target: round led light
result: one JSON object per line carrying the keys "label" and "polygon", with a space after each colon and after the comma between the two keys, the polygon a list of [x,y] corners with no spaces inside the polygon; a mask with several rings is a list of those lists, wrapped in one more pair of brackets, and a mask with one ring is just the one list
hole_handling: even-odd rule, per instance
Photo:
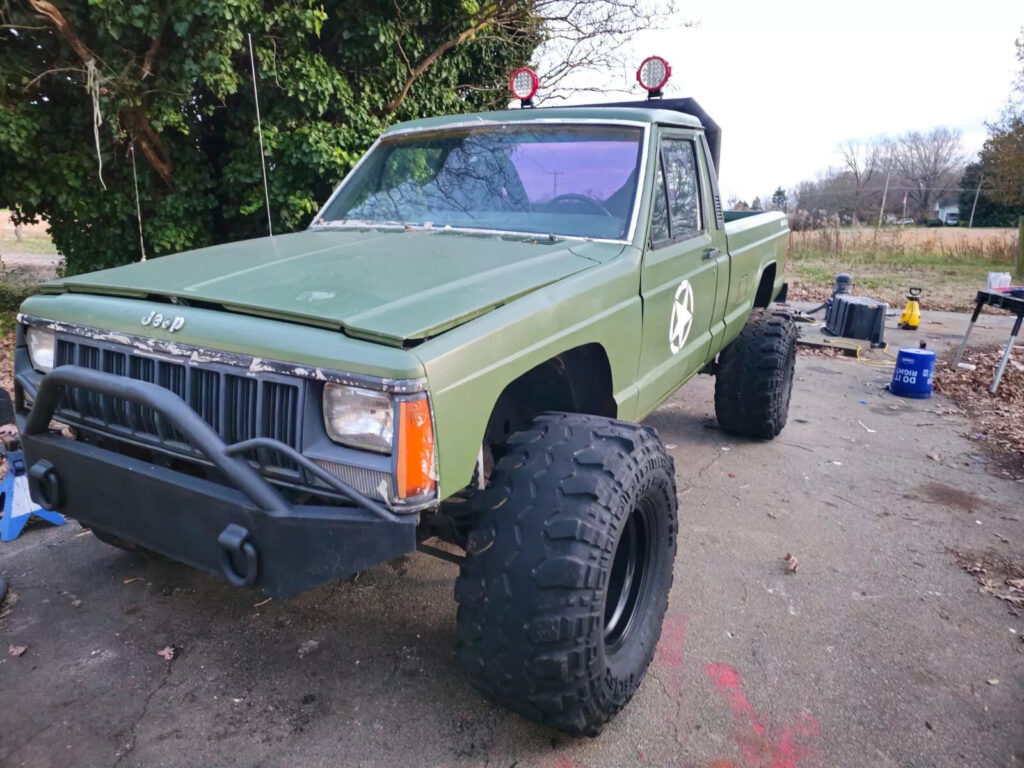
{"label": "round led light", "polygon": [[539,87],[539,79],[534,71],[526,67],[522,67],[513,73],[510,80],[510,89],[515,98],[525,101],[532,99]]}
{"label": "round led light", "polygon": [[651,56],[643,61],[637,71],[636,76],[637,80],[643,88],[651,92],[659,91],[665,86],[671,75],[671,67],[665,59],[659,56]]}

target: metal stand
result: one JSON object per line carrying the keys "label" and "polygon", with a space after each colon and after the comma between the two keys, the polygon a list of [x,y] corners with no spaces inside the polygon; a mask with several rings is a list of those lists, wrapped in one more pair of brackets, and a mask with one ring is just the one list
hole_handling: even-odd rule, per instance
{"label": "metal stand", "polygon": [[1018,315],[1015,322],[1009,339],[998,367],[992,384],[989,389],[990,394],[995,394],[1004,371],[1008,362],[1014,345],[1024,319],[1024,315]]}
{"label": "metal stand", "polygon": [[62,525],[66,522],[62,515],[35,507],[30,497],[23,454],[20,447],[6,449],[6,458],[8,467],[6,475],[0,485],[0,502],[4,513],[0,521],[0,541],[7,542],[16,539],[21,533],[30,518],[34,515],[54,525]]}
{"label": "metal stand", "polygon": [[960,363],[967,344],[968,340],[980,314],[984,302],[980,297],[977,302],[965,334],[954,361],[954,368],[958,367]]}
{"label": "metal stand", "polygon": [[1009,339],[1004,350],[1002,357],[989,390],[990,394],[995,394],[997,390],[1024,320],[1024,300],[999,291],[986,291],[977,292],[975,308],[965,334],[954,361],[954,368],[959,366],[969,338],[983,306],[987,305],[1012,312],[1016,314],[1016,319]]}

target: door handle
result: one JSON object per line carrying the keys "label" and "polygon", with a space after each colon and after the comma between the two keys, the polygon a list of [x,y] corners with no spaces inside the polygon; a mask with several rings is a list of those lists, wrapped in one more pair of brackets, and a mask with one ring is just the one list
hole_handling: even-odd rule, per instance
{"label": "door handle", "polygon": [[720,255],[720,249],[712,247],[704,250],[702,256],[703,260],[717,259]]}

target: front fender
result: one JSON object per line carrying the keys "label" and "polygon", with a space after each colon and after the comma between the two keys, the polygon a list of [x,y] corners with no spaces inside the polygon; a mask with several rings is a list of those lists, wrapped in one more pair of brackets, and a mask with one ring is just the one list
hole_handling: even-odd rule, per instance
{"label": "front fender", "polygon": [[600,344],[608,357],[619,418],[628,420],[634,416],[636,395],[635,381],[643,316],[639,292],[640,249],[627,247],[622,254],[608,262],[554,283],[508,304],[415,348],[426,372],[434,410],[440,498],[450,496],[470,483],[491,411],[505,387],[528,370],[569,349],[592,343]]}

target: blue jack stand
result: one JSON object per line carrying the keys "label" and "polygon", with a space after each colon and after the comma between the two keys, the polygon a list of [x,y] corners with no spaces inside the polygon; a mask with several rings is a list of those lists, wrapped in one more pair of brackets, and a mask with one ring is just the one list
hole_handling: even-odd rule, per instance
{"label": "blue jack stand", "polygon": [[0,503],[2,503],[3,515],[0,519],[0,542],[12,541],[19,536],[29,519],[34,515],[54,525],[62,525],[66,522],[62,515],[35,507],[30,497],[23,453],[20,449],[6,450],[6,457],[8,468],[7,473],[0,485]]}

